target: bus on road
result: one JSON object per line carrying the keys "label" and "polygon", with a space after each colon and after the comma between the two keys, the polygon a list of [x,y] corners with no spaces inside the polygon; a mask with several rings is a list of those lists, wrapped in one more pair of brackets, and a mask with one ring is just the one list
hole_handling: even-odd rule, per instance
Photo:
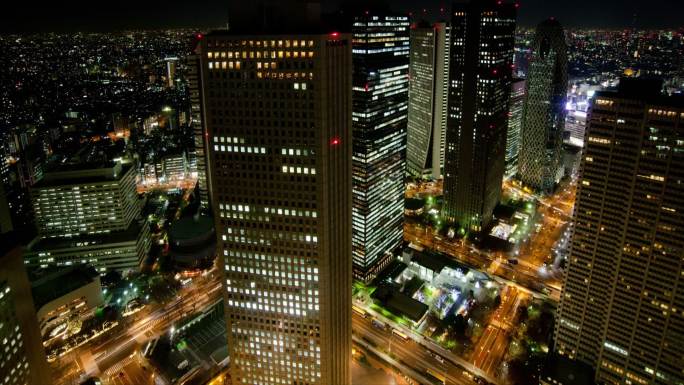
{"label": "bus on road", "polygon": [[446,379],[445,375],[442,374],[435,370],[428,368],[427,370],[428,378],[434,381],[438,384],[444,384],[446,383]]}
{"label": "bus on road", "polygon": [[363,309],[355,305],[352,305],[352,310],[356,313],[360,315],[361,317],[366,318],[368,317],[368,313]]}
{"label": "bus on road", "polygon": [[393,335],[394,335],[401,339],[405,341],[407,341],[409,340],[409,336],[402,332],[397,329],[393,329],[392,331]]}

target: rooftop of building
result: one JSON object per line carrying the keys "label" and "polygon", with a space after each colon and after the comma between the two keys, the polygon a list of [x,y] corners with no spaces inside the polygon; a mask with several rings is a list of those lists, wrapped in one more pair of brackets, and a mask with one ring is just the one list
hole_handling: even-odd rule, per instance
{"label": "rooftop of building", "polygon": [[449,265],[449,261],[444,257],[434,253],[422,251],[414,251],[411,261],[420,265],[436,273],[441,272],[445,267]]}
{"label": "rooftop of building", "polygon": [[408,23],[408,16],[404,13],[393,12],[387,0],[344,0],[337,11],[323,14],[321,0],[252,0],[253,7],[246,7],[240,2],[229,3],[229,21],[227,28],[211,32],[208,36],[233,36],[283,35],[287,36],[298,35],[315,35],[328,34],[333,32],[346,33],[350,32],[355,18],[362,19],[377,16],[404,16]]}
{"label": "rooftop of building", "polygon": [[422,199],[412,198],[405,198],[405,202],[404,207],[407,210],[414,210],[412,211],[418,210],[424,208],[426,202]]}
{"label": "rooftop of building", "polygon": [[36,308],[39,308],[52,301],[76,290],[98,279],[99,275],[92,266],[80,264],[64,268],[58,268],[47,270],[40,270],[36,272],[32,272],[31,277],[32,294]]}
{"label": "rooftop of building", "polygon": [[214,223],[213,218],[208,216],[198,215],[200,216],[190,216],[182,218],[172,223],[168,233],[170,239],[173,239],[179,241],[204,237],[206,234],[213,233]]}
{"label": "rooftop of building", "polygon": [[133,168],[132,164],[124,164],[112,161],[98,165],[87,165],[81,164],[67,167],[54,171],[46,172],[41,180],[34,185],[31,189],[38,189],[69,185],[79,185],[93,183],[100,183],[119,180]]}
{"label": "rooftop of building", "polygon": [[616,90],[611,90],[597,91],[594,98],[595,99],[602,97],[631,99],[643,101],[648,104],[664,106],[668,106],[676,108],[684,108],[684,95],[667,95],[662,92],[663,84],[663,80],[658,78],[647,78],[641,77],[637,78],[629,77],[622,77]]}
{"label": "rooftop of building", "polygon": [[141,224],[137,221],[133,221],[127,230],[100,234],[84,235],[75,237],[65,238],[36,238],[28,245],[28,251],[32,252],[56,250],[78,247],[84,247],[98,245],[115,244],[136,241],[140,233],[143,229],[143,226],[147,226],[147,222]]}
{"label": "rooftop of building", "polygon": [[226,29],[221,29],[210,32],[208,36],[218,36],[281,35],[306,34],[319,34],[331,31],[323,25],[321,18],[321,6],[319,1],[307,0],[252,0],[252,6],[246,7],[241,2],[228,2],[228,23]]}
{"label": "rooftop of building", "polygon": [[428,311],[429,307],[421,302],[412,298],[407,295],[402,293],[396,288],[390,285],[385,284],[380,286],[373,292],[372,296],[379,301],[390,311],[396,314],[405,316],[415,322],[419,321],[425,314]]}

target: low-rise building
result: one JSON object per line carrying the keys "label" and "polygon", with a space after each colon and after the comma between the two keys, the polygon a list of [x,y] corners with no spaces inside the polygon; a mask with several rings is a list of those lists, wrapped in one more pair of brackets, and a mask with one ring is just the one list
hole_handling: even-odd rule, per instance
{"label": "low-rise building", "polygon": [[127,230],[106,234],[88,235],[72,238],[37,238],[29,244],[27,251],[24,257],[26,265],[31,268],[46,268],[56,266],[69,266],[77,264],[91,264],[101,275],[111,270],[121,271],[134,270],[140,266],[150,249],[150,231],[147,221],[133,222]]}
{"label": "low-rise building", "polygon": [[104,303],[102,290],[99,275],[95,269],[88,265],[78,265],[69,267],[44,271],[32,281],[31,288],[36,310],[36,315],[44,344],[52,340],[65,337],[73,333],[73,327],[77,327],[82,320],[93,316],[95,310]]}
{"label": "low-rise building", "polygon": [[162,174],[167,182],[172,181],[180,181],[184,180],[187,174],[188,165],[186,157],[184,152],[177,154],[167,155],[163,157],[161,161],[162,167]]}

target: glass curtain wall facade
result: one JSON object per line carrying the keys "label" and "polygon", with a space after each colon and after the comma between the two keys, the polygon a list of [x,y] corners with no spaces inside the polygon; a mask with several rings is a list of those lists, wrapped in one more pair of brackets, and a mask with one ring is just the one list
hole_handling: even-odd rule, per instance
{"label": "glass curtain wall facade", "polygon": [[188,57],[188,85],[190,96],[190,116],[194,137],[194,156],[196,161],[198,185],[200,200],[200,204],[203,210],[208,210],[210,202],[209,194],[211,190],[209,185],[207,155],[207,140],[203,122],[201,103],[202,94],[200,78],[200,59],[198,54],[193,54]]}
{"label": "glass curtain wall facade", "polygon": [[532,51],[527,80],[527,93],[523,116],[523,122],[521,134],[521,147],[519,159],[519,179],[524,185],[542,193],[551,193],[563,175],[562,144],[566,112],[567,80],[567,47],[564,31],[559,22],[550,18],[538,25],[532,47]]}
{"label": "glass curtain wall facade", "polygon": [[408,16],[368,15],[354,17],[352,30],[353,42],[353,228],[352,253],[355,279],[370,281],[391,261],[391,251],[399,246],[403,239],[404,178],[406,167],[406,132],[408,105],[409,31]]}
{"label": "glass curtain wall facade", "polygon": [[515,176],[518,171],[518,161],[520,146],[520,136],[522,121],[522,115],[525,98],[525,79],[514,79],[512,83],[510,99],[509,116],[506,146],[505,169],[505,178],[509,179]]}

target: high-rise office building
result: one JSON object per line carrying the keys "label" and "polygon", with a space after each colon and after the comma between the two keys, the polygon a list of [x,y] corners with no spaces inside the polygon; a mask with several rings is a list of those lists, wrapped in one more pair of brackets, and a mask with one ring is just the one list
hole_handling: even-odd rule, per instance
{"label": "high-rise office building", "polygon": [[45,174],[42,180],[32,187],[31,193],[38,231],[42,237],[71,237],[83,234],[100,234],[126,230],[140,213],[140,206],[137,196],[135,181],[136,174],[135,167],[129,164],[123,165],[119,162],[113,162],[103,167],[92,167],[85,165],[78,165],[71,169],[56,170]]}
{"label": "high-rise office building", "polygon": [[4,183],[0,183],[0,235],[12,231],[14,227],[13,223],[9,197],[5,189]]}
{"label": "high-rise office building", "polygon": [[445,151],[443,216],[446,220],[456,222],[467,231],[480,233],[491,223],[493,211],[499,201],[504,170],[506,140],[512,72],[511,68],[513,55],[516,20],[516,5],[492,0],[474,0],[464,4],[454,3],[451,26],[452,30],[450,66],[449,105]]}
{"label": "high-rise office building", "polygon": [[684,98],[660,96],[660,81],[623,79],[617,92],[598,92],[589,113],[585,150],[581,163],[578,195],[574,216],[575,223],[564,286],[557,318],[555,335],[557,352],[590,364],[596,369],[598,382],[609,384],[684,384],[684,353],[682,341],[684,334],[684,239],[681,235],[684,221]]}
{"label": "high-rise office building", "polygon": [[[53,383],[44,350],[31,293],[31,286],[23,263],[21,249],[16,248],[8,252],[4,247],[12,242],[0,235],[0,290],[0,339],[3,343],[3,349],[1,353],[0,378],[6,384],[44,385]],[[6,237],[13,234],[9,233],[4,235]]]}
{"label": "high-rise office building", "polygon": [[134,166],[117,162],[107,162],[104,166],[79,163],[46,173],[43,179],[30,188],[38,234],[29,244],[25,257],[26,264],[32,268],[55,266],[67,266],[76,263],[88,263],[102,273],[112,270],[124,271],[137,269],[146,257],[150,247],[150,229],[144,218],[140,218],[141,208],[135,185],[136,173]]}
{"label": "high-rise office building", "polygon": [[446,127],[448,86],[450,29],[448,23],[440,22],[433,25],[422,23],[411,27],[410,34],[409,97],[406,156],[408,174],[415,177],[439,179],[442,173]]}
{"label": "high-rise office building", "polygon": [[0,235],[12,231],[14,228],[11,206],[11,199],[9,191],[8,191],[11,185],[9,161],[10,161],[9,147],[7,141],[6,135],[0,135]]}
{"label": "high-rise office building", "polygon": [[167,87],[172,88],[176,87],[175,86],[175,80],[176,68],[178,60],[178,58],[176,57],[168,57],[165,59],[167,66],[167,71],[166,75]]}
{"label": "high-rise office building", "polygon": [[522,121],[522,115],[525,98],[525,79],[515,79],[512,83],[511,89],[509,110],[508,117],[508,126],[506,138],[505,173],[505,178],[509,179],[515,176],[518,171],[518,161],[520,146],[520,136]]}
{"label": "high-rise office building", "polygon": [[209,210],[210,198],[209,196],[211,189],[209,185],[210,180],[207,176],[209,172],[207,158],[207,144],[206,130],[203,123],[202,108],[201,98],[202,94],[200,76],[200,59],[198,54],[194,53],[188,56],[188,85],[190,97],[190,123],[193,130],[194,140],[194,150],[193,157],[195,158],[197,173],[199,195],[201,207],[205,210]]}
{"label": "high-rise office building", "polygon": [[564,142],[579,147],[583,147],[584,141],[584,135],[586,127],[586,122],[587,116],[586,111],[572,110],[566,114]]}
{"label": "high-rise office building", "polygon": [[213,190],[212,196],[219,252],[222,257],[232,384],[284,384],[350,385],[351,329],[351,107],[351,35],[336,32],[300,31],[303,27],[282,30],[269,25],[277,31],[241,32],[240,28],[205,35],[200,46],[203,100],[203,109],[209,141],[209,160]]}
{"label": "high-rise office building", "polygon": [[406,170],[406,133],[408,102],[409,38],[409,22],[406,16],[379,15],[370,13],[355,17],[352,28],[353,44],[353,227],[352,253],[355,279],[368,281],[375,277],[379,271],[391,261],[391,252],[401,244],[403,235],[404,178]]}
{"label": "high-rise office building", "polygon": [[0,234],[14,230],[16,234],[20,234],[25,240],[31,236],[34,232],[33,227],[33,215],[26,187],[22,183],[21,171],[24,169],[23,164],[28,163],[27,158],[31,159],[27,151],[19,152],[15,143],[12,142],[18,138],[10,129],[10,132],[0,133]]}
{"label": "high-rise office building", "polygon": [[526,186],[543,193],[550,193],[563,176],[562,147],[566,111],[567,83],[567,46],[563,28],[557,20],[550,19],[538,24],[532,47],[532,51],[527,80],[527,93],[523,113],[523,121],[521,131],[521,146],[519,158],[519,180]]}

